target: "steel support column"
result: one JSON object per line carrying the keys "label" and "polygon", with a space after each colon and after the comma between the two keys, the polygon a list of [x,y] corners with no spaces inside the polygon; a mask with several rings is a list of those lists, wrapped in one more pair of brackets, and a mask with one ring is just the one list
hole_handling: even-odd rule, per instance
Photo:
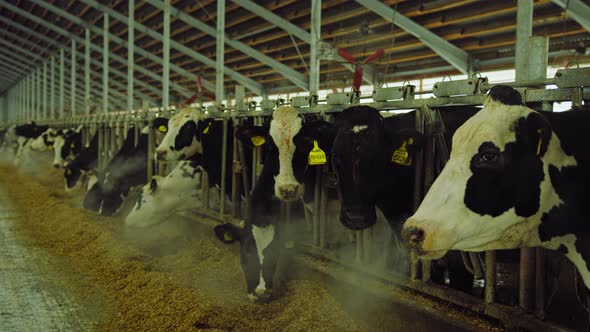
{"label": "steel support column", "polygon": [[311,0],[311,29],[310,52],[310,65],[309,90],[311,95],[317,95],[319,88],[320,65],[320,61],[317,49],[318,43],[321,39],[321,0]]}
{"label": "steel support column", "polygon": [[108,85],[109,74],[108,70],[109,64],[108,60],[109,42],[109,15],[105,13],[103,21],[103,45],[102,54],[103,58],[102,69],[103,76],[102,77],[102,107],[103,113],[108,113],[108,95],[109,83]]}
{"label": "steel support column", "polygon": [[42,101],[42,114],[43,112],[42,118],[47,120],[48,116],[48,71],[47,66],[48,66],[47,62],[43,62],[43,81],[42,79],[43,86],[42,90],[43,96]]}
{"label": "steel support column", "polygon": [[49,118],[51,119],[55,119],[56,112],[55,111],[55,96],[56,92],[55,85],[55,57],[51,57],[50,64],[50,77],[51,75],[50,82],[50,105]]}
{"label": "steel support column", "polygon": [[133,109],[134,83],[134,48],[135,16],[135,0],[129,0],[128,7],[128,36],[127,47],[128,51],[127,68],[127,109],[130,113]]}
{"label": "steel support column", "polygon": [[64,78],[65,66],[65,53],[64,49],[60,49],[60,83],[59,104],[59,118],[62,119],[64,115],[64,95],[65,93],[64,88],[65,88],[64,84],[65,76]]}
{"label": "steel support column", "polygon": [[71,88],[70,95],[70,116],[75,116],[76,110],[75,106],[76,104],[76,41],[72,39],[71,44],[71,57],[70,66],[71,64],[70,71],[70,90]]}
{"label": "steel support column", "polygon": [[84,73],[85,79],[85,98],[84,96],[85,104],[85,114],[88,115],[90,114],[90,81],[91,77],[90,72],[90,63],[91,61],[90,56],[90,52],[91,34],[89,29],[85,29],[85,50],[84,54],[85,64],[85,69]]}
{"label": "steel support column", "polygon": [[515,75],[516,81],[527,80],[527,76],[526,69],[528,60],[527,57],[527,51],[528,39],[532,34],[532,29],[533,9],[534,5],[533,0],[517,0],[517,23],[516,34],[515,57]]}
{"label": "steel support column", "polygon": [[219,106],[223,103],[224,95],[224,57],[225,29],[225,0],[217,0],[217,14],[216,49],[216,71],[215,92],[216,102]]}
{"label": "steel support column", "polygon": [[168,108],[169,104],[169,88],[170,60],[170,0],[165,0],[163,14],[163,55],[162,92],[162,107]]}

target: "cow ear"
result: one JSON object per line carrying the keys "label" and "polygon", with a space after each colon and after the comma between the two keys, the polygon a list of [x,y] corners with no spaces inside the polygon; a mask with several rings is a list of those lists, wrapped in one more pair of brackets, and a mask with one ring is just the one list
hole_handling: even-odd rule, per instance
{"label": "cow ear", "polygon": [[236,138],[240,140],[244,144],[251,147],[262,146],[266,142],[269,130],[268,128],[262,126],[252,125],[239,126],[236,132]]}
{"label": "cow ear", "polygon": [[552,129],[546,118],[541,114],[537,112],[532,112],[525,118],[518,119],[515,125],[515,132],[517,141],[521,140],[524,142],[527,151],[535,153],[537,156],[542,157],[547,150],[552,133]]}

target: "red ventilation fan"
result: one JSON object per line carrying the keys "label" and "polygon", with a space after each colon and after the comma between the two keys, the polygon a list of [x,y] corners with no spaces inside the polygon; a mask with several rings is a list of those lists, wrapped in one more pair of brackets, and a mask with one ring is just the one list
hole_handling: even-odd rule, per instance
{"label": "red ventilation fan", "polygon": [[355,71],[354,70],[353,88],[355,92],[359,91],[362,82],[363,72],[363,65],[364,65],[384,55],[384,49],[379,49],[372,54],[365,58],[364,60],[360,61],[354,57],[344,49],[338,48],[338,54],[347,61],[351,64],[354,65]]}
{"label": "red ventilation fan", "polygon": [[197,90],[197,92],[190,97],[190,98],[186,100],[185,105],[190,105],[200,98],[202,96],[206,97],[208,100],[213,101],[215,100],[215,96],[212,94],[208,92],[203,92],[202,82],[200,76],[196,76]]}

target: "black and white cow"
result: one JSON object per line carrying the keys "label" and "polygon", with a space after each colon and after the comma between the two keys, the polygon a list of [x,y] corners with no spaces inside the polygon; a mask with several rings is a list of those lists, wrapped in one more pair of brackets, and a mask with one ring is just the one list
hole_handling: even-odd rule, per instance
{"label": "black and white cow", "polygon": [[14,161],[15,165],[20,165],[21,161],[24,152],[30,150],[30,146],[34,139],[35,139],[48,129],[48,126],[39,126],[34,121],[29,124],[20,125],[15,127],[14,132],[16,139],[17,144],[16,155]]}
{"label": "black and white cow", "polygon": [[66,192],[70,192],[74,190],[82,183],[87,182],[87,189],[91,188],[94,184],[96,176],[93,174],[97,166],[98,158],[98,132],[92,138],[87,147],[83,148],[75,158],[64,167],[64,172],[65,188]]}
{"label": "black and white cow", "polygon": [[[339,114],[336,121],[337,132],[332,149],[332,164],[337,176],[337,189],[341,203],[340,220],[348,228],[358,230],[368,228],[377,222],[375,207],[379,208],[389,223],[393,232],[393,239],[398,239],[404,221],[413,211],[413,197],[415,177],[412,160],[415,153],[421,151],[423,138],[421,133],[415,130],[415,111],[383,118],[377,109],[367,106],[353,106]],[[452,107],[440,109],[445,128],[446,143],[450,141],[453,132],[480,109],[475,107]],[[473,283],[473,277],[465,268],[458,253],[454,252],[449,259],[449,278],[451,287],[469,292]],[[399,160],[392,158],[397,151],[404,151],[408,154],[405,160]],[[432,275],[435,280],[442,283],[442,272]],[[399,245],[393,247],[400,252],[401,244],[398,240]]]}
{"label": "black and white cow", "polygon": [[54,156],[53,165],[56,169],[64,166],[72,160],[79,154],[83,147],[82,140],[81,128],[74,130],[70,130],[58,131],[53,144]]}
{"label": "black and white cow", "polygon": [[451,249],[474,251],[540,246],[550,249],[562,251],[576,266],[586,286],[590,289],[590,274],[587,263],[590,258],[589,225],[585,220],[585,209],[590,202],[590,178],[589,174],[590,152],[585,143],[590,141],[590,133],[584,126],[590,119],[590,113],[575,110],[561,113],[536,112],[520,104],[520,96],[516,90],[505,86],[496,86],[490,90],[482,110],[458,129],[453,138],[453,147],[449,161],[433,185],[416,213],[405,222],[403,235],[411,247],[425,257],[439,257]]}
{"label": "black and white cow", "polygon": [[246,222],[243,228],[239,230],[228,225],[216,226],[215,233],[223,240],[223,235],[228,233],[239,233],[240,247],[241,265],[245,275],[248,297],[253,301],[269,299],[272,294],[273,280],[281,248],[277,218],[272,212],[272,202],[273,194],[281,200],[286,201],[304,200],[311,204],[316,166],[309,166],[308,161],[309,155],[315,144],[326,153],[330,151],[335,132],[334,126],[325,121],[308,119],[304,125],[304,118],[299,115],[296,109],[289,106],[281,106],[274,111],[269,129],[257,126],[247,126],[238,130],[238,136],[245,144],[256,145],[263,143],[265,153],[263,170],[251,195]]}
{"label": "black and white cow", "polygon": [[199,113],[191,109],[182,109],[182,110],[168,121],[168,126],[166,134],[159,146],[156,149],[156,155],[158,160],[183,160],[191,157],[198,153],[202,153],[202,143],[197,139],[198,131]]}
{"label": "black and white cow", "polygon": [[104,171],[98,173],[98,180],[86,194],[83,204],[84,208],[96,211],[103,215],[112,215],[121,205],[132,187],[142,185],[146,183],[147,175],[147,163],[148,135],[143,132],[139,135],[137,147],[135,145],[135,139],[134,128],[130,128],[127,133],[125,140],[121,148],[112,159]]}
{"label": "black and white cow", "polygon": [[53,149],[54,141],[55,143],[55,138],[58,134],[58,130],[52,128],[48,128],[45,132],[43,132],[40,136],[33,140],[30,146],[32,150],[39,151],[45,151]]}
{"label": "black and white cow", "polygon": [[180,161],[177,165],[166,177],[154,176],[148,184],[144,185],[135,205],[125,220],[125,225],[133,227],[146,227],[159,223],[178,211],[194,208],[200,195],[201,188],[200,167],[200,161],[198,157],[191,160],[186,160]]}

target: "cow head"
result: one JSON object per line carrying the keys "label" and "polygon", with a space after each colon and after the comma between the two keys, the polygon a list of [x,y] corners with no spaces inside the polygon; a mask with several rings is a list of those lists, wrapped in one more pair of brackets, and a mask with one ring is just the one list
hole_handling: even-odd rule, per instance
{"label": "cow head", "polygon": [[542,216],[561,202],[553,187],[550,171],[560,172],[561,168],[577,164],[575,159],[564,152],[549,123],[544,116],[522,105],[520,96],[516,90],[505,86],[495,86],[490,92],[481,111],[465,122],[454,134],[450,159],[434,183],[417,211],[404,225],[403,236],[411,248],[427,257],[436,258],[450,249],[477,251],[492,249],[507,249],[539,245],[540,241],[538,229]]}
{"label": "cow head", "polygon": [[332,162],[337,178],[337,189],[341,204],[340,219],[343,225],[351,229],[358,230],[372,226],[376,221],[375,205],[377,197],[388,183],[384,180],[399,172],[396,168],[407,168],[411,165],[399,165],[392,162],[392,154],[403,145],[408,155],[408,160],[412,161],[412,156],[419,146],[421,134],[412,129],[385,128],[383,119],[378,110],[368,106],[354,106],[345,110],[337,116],[336,121],[337,132],[332,149]]}
{"label": "cow head", "polygon": [[199,114],[195,111],[191,109],[184,109],[169,120],[166,134],[159,145],[156,150],[156,155],[158,160],[181,160],[186,159],[198,153],[202,153],[202,143],[197,139],[198,129]]}
{"label": "cow head", "polygon": [[63,167],[66,163],[70,161],[79,153],[82,148],[82,138],[81,133],[75,130],[68,130],[66,131],[58,131],[53,144],[54,152],[54,157],[53,166],[56,168]]}
{"label": "cow head", "polygon": [[79,180],[83,177],[84,173],[80,168],[76,167],[72,167],[70,165],[66,166],[65,166],[64,170],[65,186],[65,190],[66,192],[70,192],[74,190],[78,186],[80,182]]}
{"label": "cow head", "polygon": [[31,149],[35,150],[36,151],[44,151],[53,149],[53,145],[55,140],[56,135],[56,131],[54,129],[50,128],[49,128],[38,137],[31,142]]}

